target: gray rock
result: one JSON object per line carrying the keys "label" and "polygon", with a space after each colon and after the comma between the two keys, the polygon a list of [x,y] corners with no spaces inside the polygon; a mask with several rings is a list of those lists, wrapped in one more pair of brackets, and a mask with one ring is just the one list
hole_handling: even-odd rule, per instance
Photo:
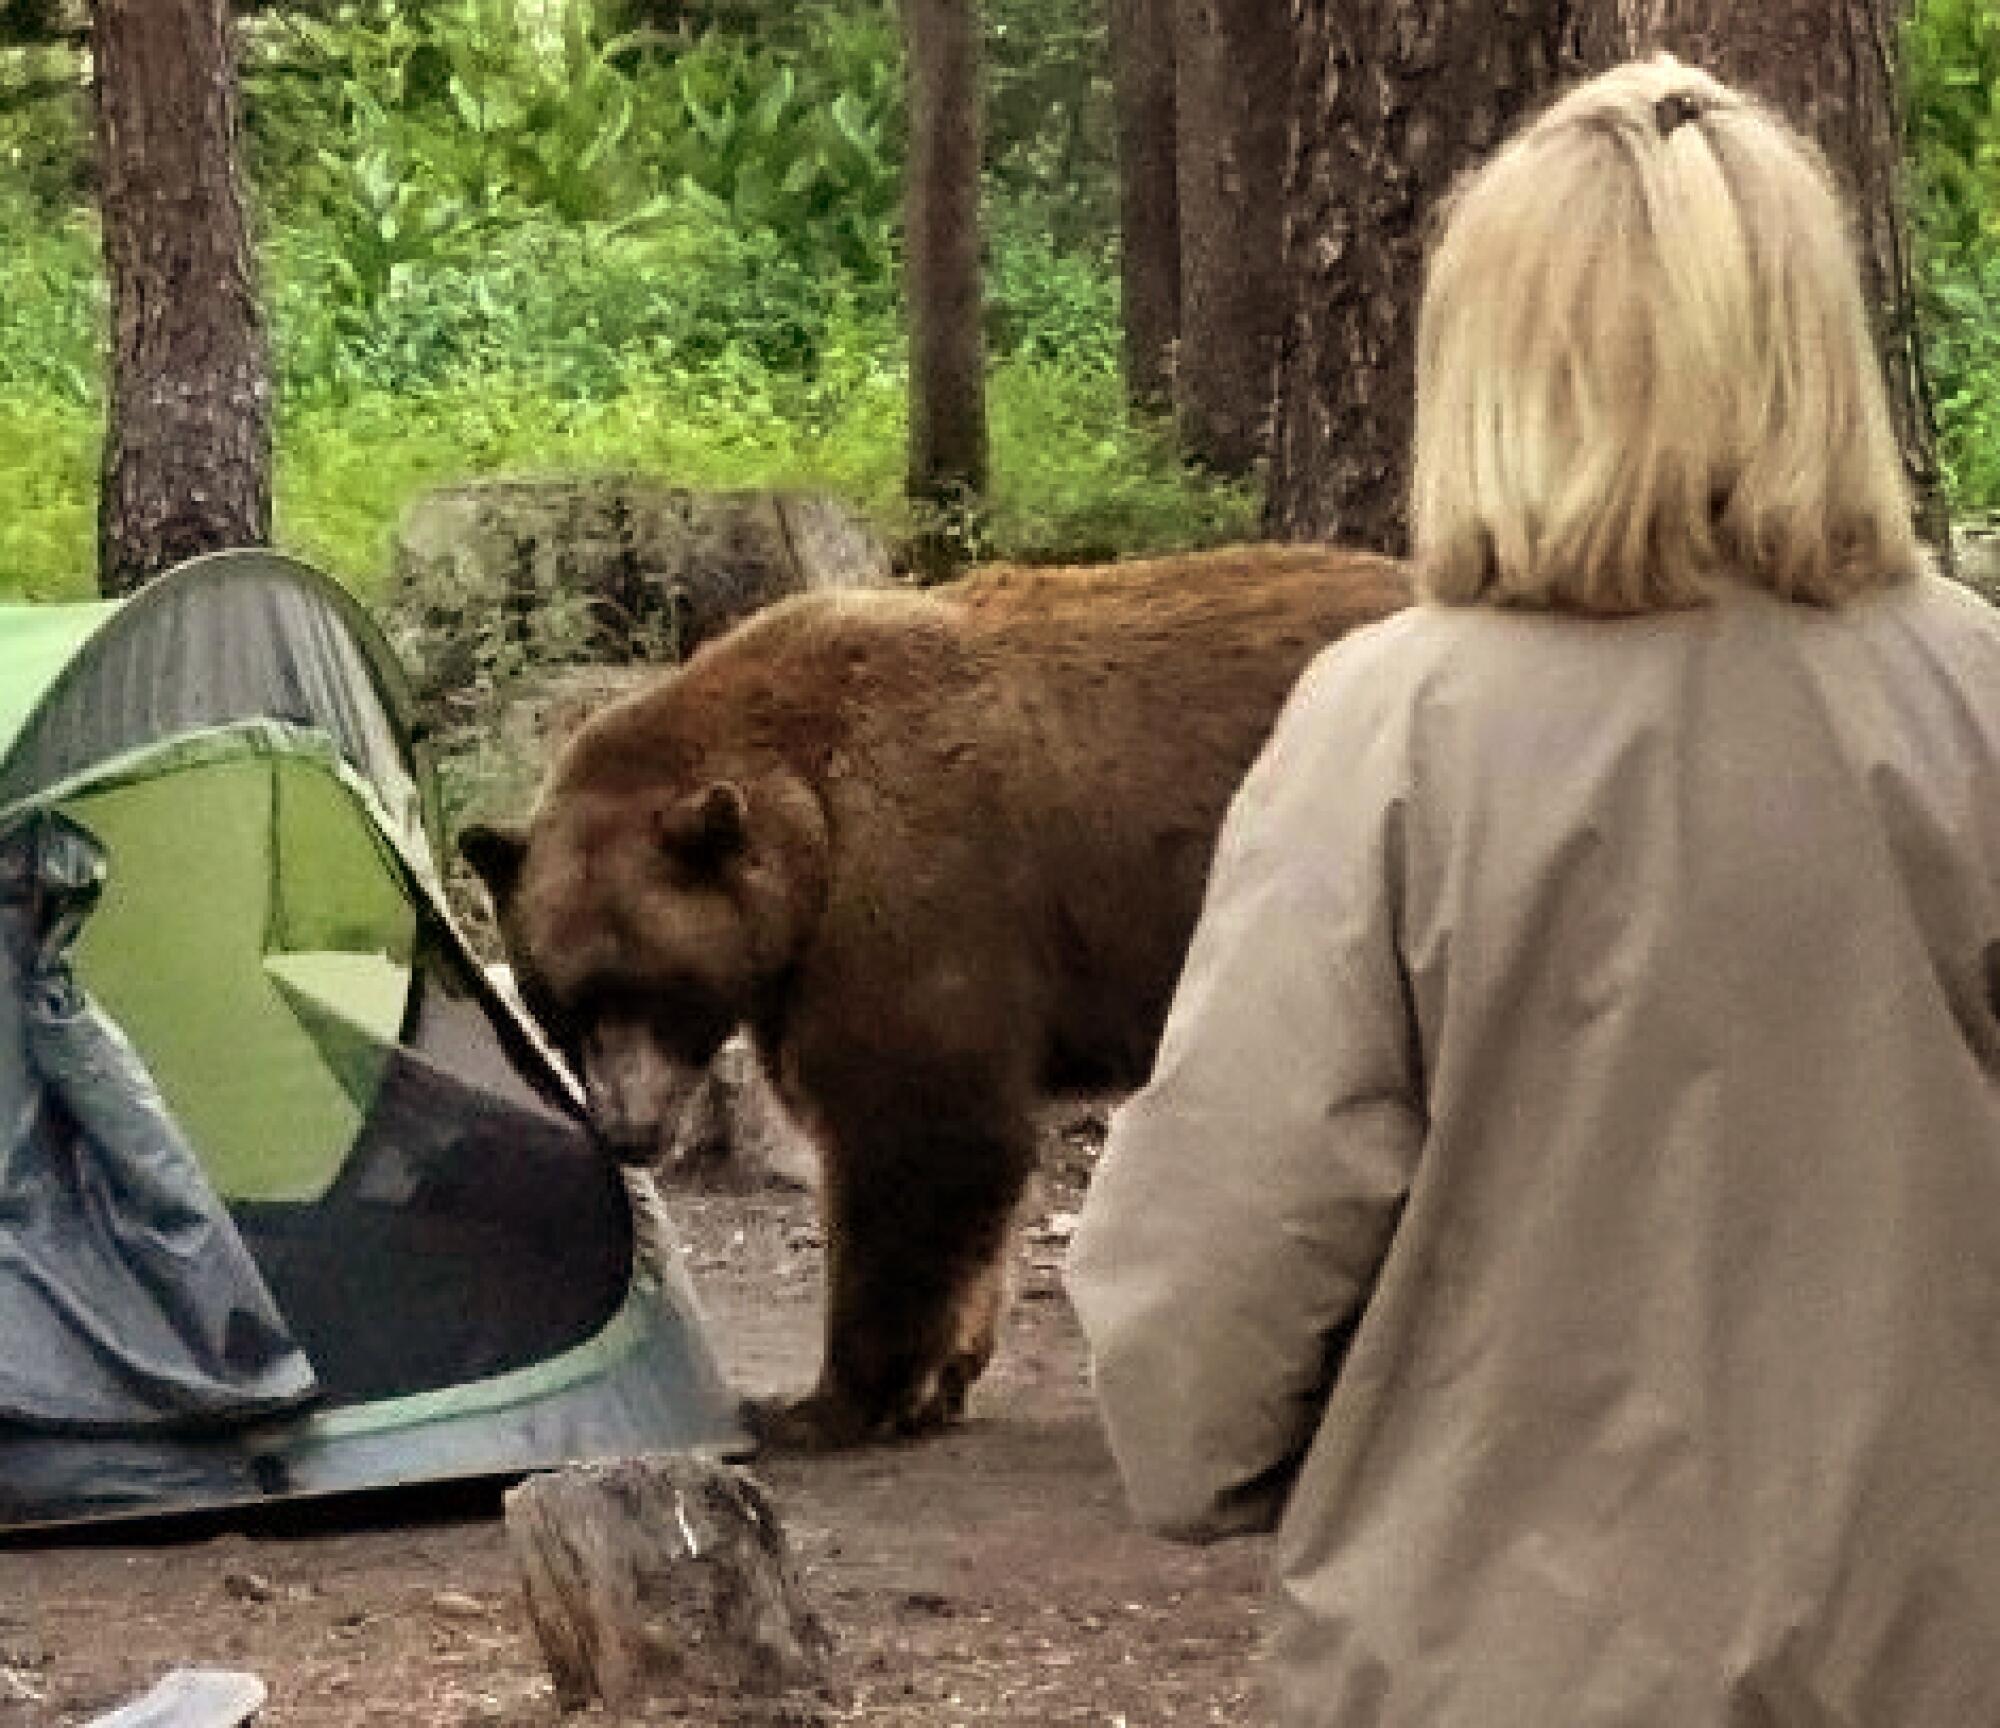
{"label": "gray rock", "polygon": [[660,1167],[666,1176],[695,1186],[726,1188],[781,1186],[810,1191],[817,1185],[817,1154],[806,1135],[789,1116],[765,1077],[746,1036],[738,1032],[719,1051],[661,1155]]}
{"label": "gray rock", "polygon": [[2000,524],[1988,523],[1958,527],[1953,534],[1953,553],[1956,576],[1990,600],[2000,603]]}
{"label": "gray rock", "polygon": [[888,549],[856,511],[828,495],[782,492],[694,492],[631,475],[601,474],[534,480],[488,480],[451,485],[412,503],[394,538],[389,612],[393,631],[427,701],[495,685],[534,667],[589,662],[672,663],[750,613],[785,595],[820,588],[881,585],[893,579]]}

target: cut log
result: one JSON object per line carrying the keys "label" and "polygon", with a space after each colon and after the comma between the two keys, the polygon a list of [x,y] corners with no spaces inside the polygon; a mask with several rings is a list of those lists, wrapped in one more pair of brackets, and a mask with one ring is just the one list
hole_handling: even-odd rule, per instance
{"label": "cut log", "polygon": [[570,1709],[601,1700],[609,1708],[819,1690],[825,1684],[830,1642],[796,1575],[781,1526],[762,1487],[743,1469],[688,1455],[659,1455],[575,1466],[529,1478],[505,1496],[506,1526],[532,1621],[560,1703]]}

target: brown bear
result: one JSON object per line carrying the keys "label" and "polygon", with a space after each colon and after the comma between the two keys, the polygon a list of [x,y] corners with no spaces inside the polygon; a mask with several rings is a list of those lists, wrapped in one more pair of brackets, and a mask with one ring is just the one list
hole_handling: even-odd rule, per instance
{"label": "brown bear", "polygon": [[1010,1221],[1033,1163],[1032,1105],[1039,1092],[1072,1083],[1129,1084],[1144,1078],[1199,908],[1219,822],[1295,680],[1320,646],[1409,602],[1405,569],[1383,558],[1326,548],[1253,547],[1086,569],[996,568],[929,591],[812,594],[772,606],[585,724],[554,760],[525,832],[469,829],[461,847],[490,888],[523,996],[581,1073],[593,1122],[615,1152],[647,1158],[731,1029],[746,1024],[779,1094],[820,1147],[827,1258],[824,1357],[814,1392],[752,1418],[779,1443],[832,1446],[935,1425],[955,1416],[995,1345]]}

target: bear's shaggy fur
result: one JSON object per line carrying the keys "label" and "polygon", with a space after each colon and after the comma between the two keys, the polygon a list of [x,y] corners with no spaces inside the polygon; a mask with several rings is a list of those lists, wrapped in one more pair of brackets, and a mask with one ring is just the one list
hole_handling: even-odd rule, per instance
{"label": "bear's shaggy fur", "polygon": [[810,1397],[761,1418],[774,1439],[840,1445],[953,1417],[995,1344],[1009,1222],[1032,1165],[1031,1104],[1039,1091],[1073,1082],[1132,1083],[1144,1077],[1196,916],[1222,814],[1307,660],[1324,644],[1409,602],[1403,568],[1364,554],[1318,548],[1254,547],[1090,569],[997,568],[932,591],[816,594],[775,605],[586,724],[553,763],[525,833],[468,831],[462,846],[491,888],[524,995],[582,1071],[594,1121],[616,1149],[643,1157],[732,1027],[746,1023],[780,1094],[821,1148],[828,1306],[822,1376]]}

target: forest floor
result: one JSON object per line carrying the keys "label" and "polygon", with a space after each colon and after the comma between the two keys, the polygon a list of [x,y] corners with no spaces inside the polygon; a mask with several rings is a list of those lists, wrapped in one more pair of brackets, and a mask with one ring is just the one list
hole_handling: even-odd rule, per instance
{"label": "forest floor", "polygon": [[[1153,1728],[1247,1722],[1264,1545],[1252,1540],[1197,1552],[1157,1542],[1132,1529],[1089,1401],[1083,1347],[1057,1275],[1063,1244],[1101,1134],[1102,1110],[1053,1111],[1045,1135],[1043,1185],[1017,1239],[1017,1298],[998,1358],[975,1392],[969,1420],[939,1438],[828,1457],[763,1457],[752,1464],[784,1523],[807,1592],[834,1636],[833,1682],[824,1696],[772,1707],[749,1700],[624,1716],[558,1711],[523,1607],[493,1488],[315,1519],[309,1528],[207,1530],[0,1549],[0,1728],[75,1728],[186,1665],[248,1669],[268,1685],[271,1728],[613,1727],[640,1723],[732,1728],[874,1723],[912,1728]],[[816,1364],[819,1325],[819,1230],[810,1196],[763,1185],[747,1192],[674,1193],[671,1204],[718,1352],[744,1392],[802,1389]]]}

